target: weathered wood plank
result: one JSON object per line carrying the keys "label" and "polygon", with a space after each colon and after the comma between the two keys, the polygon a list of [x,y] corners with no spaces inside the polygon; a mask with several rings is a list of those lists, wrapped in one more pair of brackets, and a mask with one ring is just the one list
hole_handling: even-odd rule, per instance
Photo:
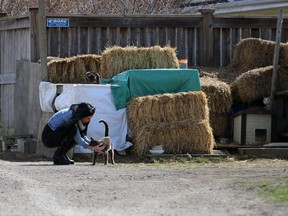
{"label": "weathered wood plank", "polygon": [[140,17],[128,17],[91,17],[81,18],[73,17],[69,17],[71,27],[113,27],[143,27],[147,26],[152,27],[157,27],[162,26],[173,27],[177,26],[182,27],[199,27],[201,18],[199,17],[180,17],[174,18],[169,16],[155,17],[144,16]]}
{"label": "weathered wood plank", "polygon": [[213,39],[213,56],[214,56],[213,60],[213,64],[216,65],[219,63],[221,67],[222,64],[223,66],[222,55],[223,44],[219,42],[223,41],[222,40],[222,29],[220,28],[216,28],[215,30],[214,28]]}
{"label": "weathered wood plank", "polygon": [[177,28],[177,51],[179,52],[178,57],[179,55],[179,59],[184,59],[186,58],[184,50],[185,50],[185,38],[184,29],[182,28]]}
{"label": "weathered wood plank", "polygon": [[70,28],[69,35],[69,56],[74,56],[78,54],[78,48],[79,44],[78,35],[78,28]]}
{"label": "weathered wood plank", "polygon": [[102,52],[103,48],[102,41],[101,32],[101,28],[96,28],[95,33],[95,40],[96,44],[94,45],[96,49],[96,52],[94,53],[99,54]]}
{"label": "weathered wood plank", "polygon": [[79,40],[80,38],[79,44],[80,48],[78,49],[80,49],[78,54],[84,54],[88,53],[88,28],[80,28],[79,31],[80,33],[79,38],[80,36]]}
{"label": "weathered wood plank", "polygon": [[3,127],[12,128],[14,128],[14,84],[7,84],[5,85],[1,85],[1,101],[2,99],[3,103],[1,103],[1,122]]}
{"label": "weathered wood plank", "polygon": [[36,9],[30,9],[30,25],[29,23],[30,29],[30,37],[28,41],[30,42],[30,49],[31,55],[30,57],[32,62],[36,62],[40,59],[40,55],[39,38],[39,27],[38,22],[39,24],[39,19],[38,10]]}
{"label": "weathered wood plank", "polygon": [[223,56],[222,54],[223,60],[223,65],[221,66],[227,66],[230,62],[231,46],[231,44],[230,39],[231,41],[230,34],[230,28],[224,28],[222,29],[223,35],[223,41],[222,39],[223,47],[223,51],[222,49]]}
{"label": "weathered wood plank", "polygon": [[58,56],[60,52],[60,28],[49,28],[48,35],[48,51],[49,49],[48,55],[51,56]]}
{"label": "weathered wood plank", "polygon": [[[41,110],[39,100],[39,84],[41,80],[41,64],[33,63],[25,61],[17,61],[16,76],[15,94],[15,98],[13,102],[15,111],[13,111],[15,116],[15,134],[31,134],[37,138],[39,129],[39,120],[41,116]],[[18,105],[21,104],[21,106]]]}
{"label": "weathered wood plank", "polygon": [[14,73],[12,74],[0,74],[0,82],[1,86],[3,84],[10,84],[15,83],[15,75]]}
{"label": "weathered wood plank", "polygon": [[[214,15],[214,19],[213,26],[217,28],[226,28],[230,27],[239,28],[252,28],[257,26],[257,28],[276,28],[277,22],[277,18],[264,18],[256,17],[252,18],[226,17],[222,18],[215,16]],[[284,28],[288,28],[288,23],[284,24],[286,22],[283,22],[283,26]]]}
{"label": "weathered wood plank", "polygon": [[0,31],[16,30],[18,29],[29,28],[30,24],[29,17],[19,17],[21,18],[17,18],[11,19],[13,18],[8,19],[4,18],[0,18]]}
{"label": "weathered wood plank", "polygon": [[61,28],[60,31],[60,54],[59,52],[57,56],[62,57],[67,57],[69,54],[69,32],[67,28]]}

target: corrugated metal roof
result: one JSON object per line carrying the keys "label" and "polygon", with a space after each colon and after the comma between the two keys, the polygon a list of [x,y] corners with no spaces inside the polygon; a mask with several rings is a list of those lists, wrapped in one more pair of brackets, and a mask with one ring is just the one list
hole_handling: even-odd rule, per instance
{"label": "corrugated metal roof", "polygon": [[284,13],[286,8],[286,15],[288,12],[288,0],[248,0],[236,1],[234,0],[233,2],[225,3],[219,3],[215,5],[215,14],[245,14],[250,15],[254,14],[267,15],[274,15],[278,14],[280,9],[284,9]]}
{"label": "corrugated metal roof", "polygon": [[[202,4],[204,8],[211,8],[215,9],[215,13],[213,14],[218,14],[249,15],[260,15],[262,16],[275,15],[279,14],[280,9],[284,9],[284,16],[288,16],[288,0],[229,0],[229,2],[221,3]],[[188,10],[195,12],[195,7],[186,7],[185,11],[190,11]]]}

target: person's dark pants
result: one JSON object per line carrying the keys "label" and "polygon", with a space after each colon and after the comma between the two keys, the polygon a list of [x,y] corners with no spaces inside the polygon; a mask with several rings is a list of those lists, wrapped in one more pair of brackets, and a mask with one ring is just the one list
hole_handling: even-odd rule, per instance
{"label": "person's dark pants", "polygon": [[57,147],[57,149],[53,157],[54,163],[56,165],[65,165],[72,164],[75,162],[70,160],[66,154],[69,150],[73,148],[75,145],[74,137],[77,131],[76,125],[71,125],[57,128],[55,131],[52,130],[48,124],[44,127],[42,134],[42,141],[45,147],[52,148]]}
{"label": "person's dark pants", "polygon": [[48,124],[47,123],[43,130],[42,135],[42,141],[45,146],[49,148],[53,148],[61,146],[60,145],[63,141],[64,140],[71,142],[76,134],[77,130],[76,125],[65,126],[57,128],[55,131],[52,130]]}

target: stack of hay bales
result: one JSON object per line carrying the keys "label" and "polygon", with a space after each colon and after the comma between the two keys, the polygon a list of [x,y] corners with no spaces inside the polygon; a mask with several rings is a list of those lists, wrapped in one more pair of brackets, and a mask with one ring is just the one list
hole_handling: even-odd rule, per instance
{"label": "stack of hay bales", "polygon": [[227,114],[230,111],[232,103],[232,97],[230,87],[227,83],[221,81],[216,78],[214,78],[205,76],[200,78],[203,92],[207,95],[208,103],[210,118],[210,124],[213,129],[213,133],[215,137],[225,137],[227,133],[228,128],[229,118]]}
{"label": "stack of hay bales", "polygon": [[280,64],[284,66],[288,66],[288,42],[286,43],[284,43],[282,47],[283,47],[282,50],[281,55]]}
{"label": "stack of hay bales", "polygon": [[190,153],[202,153],[211,154],[215,143],[212,130],[209,123],[209,111],[206,96],[204,92],[191,92],[193,91],[170,94],[162,94],[149,96],[137,97],[130,100],[127,107],[127,113],[128,123],[134,142],[134,151],[139,156],[144,155],[152,147],[158,145],[163,145],[166,153],[177,153],[181,154]]}
{"label": "stack of hay bales", "polygon": [[47,64],[49,81],[53,83],[85,83],[85,78],[87,70],[88,71],[100,72],[101,59],[101,55],[88,54],[86,55],[79,55],[67,58],[52,58],[54,57],[47,59],[49,60]]}
{"label": "stack of hay bales", "polygon": [[[239,101],[246,103],[250,103],[254,101],[258,100],[270,95],[271,91],[271,84],[272,80],[273,66],[264,67],[251,70],[244,73],[239,76],[232,85],[233,97]],[[283,91],[288,89],[288,66],[282,66],[278,68],[277,74],[276,91]]]}
{"label": "stack of hay bales", "polygon": [[102,54],[101,73],[102,77],[109,79],[118,74],[124,71],[132,69],[145,69],[168,68],[179,68],[179,63],[176,54],[176,48],[167,47],[161,48],[160,46],[148,47],[141,47],[139,48],[130,46],[126,47],[115,46],[106,49]]}
{"label": "stack of hay bales", "polygon": [[[252,69],[273,65],[273,61],[275,45],[275,42],[256,38],[248,38],[240,41],[236,46],[233,51],[232,61],[230,65],[234,70],[238,70],[242,72],[245,72]],[[280,61],[284,64],[288,64],[288,59],[287,54],[284,54],[284,46],[287,51],[287,44],[281,43],[280,46],[280,53],[279,57]],[[286,60],[282,59],[284,55],[286,55]]]}

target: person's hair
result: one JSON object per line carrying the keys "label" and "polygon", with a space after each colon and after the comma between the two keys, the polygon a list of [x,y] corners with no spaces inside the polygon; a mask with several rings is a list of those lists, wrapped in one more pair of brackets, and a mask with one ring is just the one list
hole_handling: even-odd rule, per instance
{"label": "person's hair", "polygon": [[70,110],[74,111],[73,112],[73,117],[79,120],[86,117],[91,116],[95,113],[96,109],[96,108],[91,105],[91,104],[83,102],[84,103],[77,104],[73,104],[70,106]]}

